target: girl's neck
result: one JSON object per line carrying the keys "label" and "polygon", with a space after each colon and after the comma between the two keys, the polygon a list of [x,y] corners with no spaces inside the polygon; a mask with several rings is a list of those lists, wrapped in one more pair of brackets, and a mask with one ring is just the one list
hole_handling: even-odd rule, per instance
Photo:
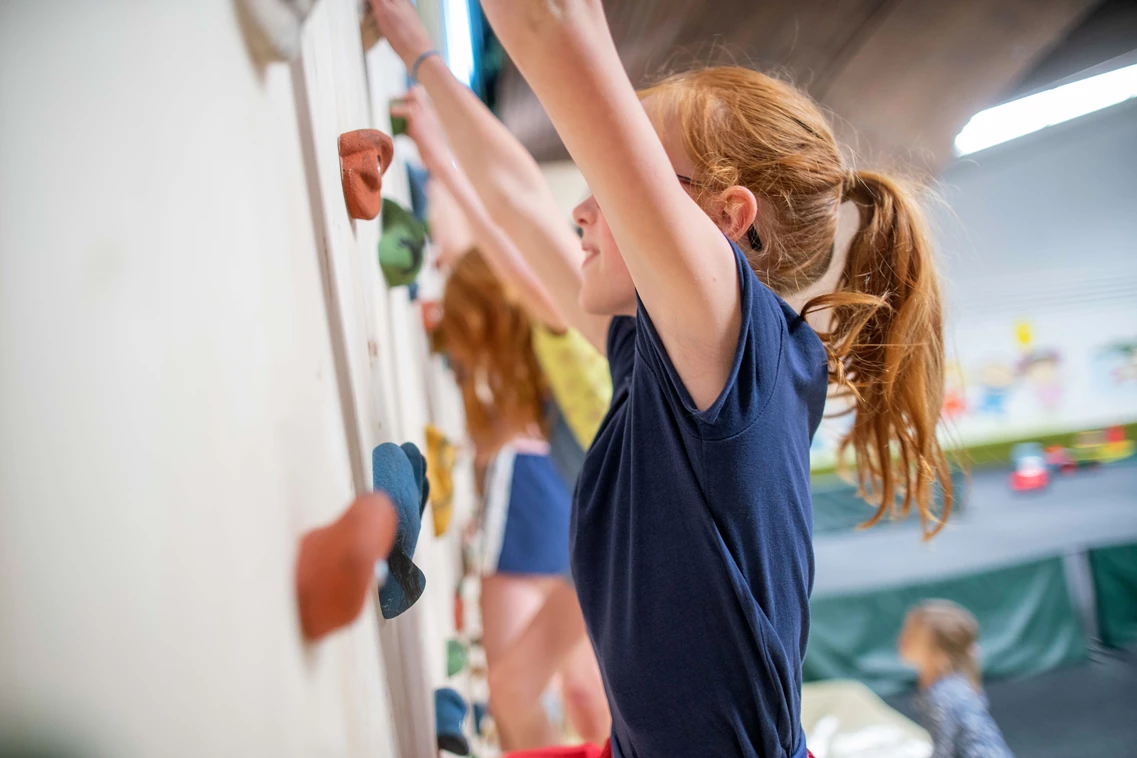
{"label": "girl's neck", "polygon": [[935,666],[922,667],[918,672],[918,684],[921,689],[925,690],[929,689],[941,680],[952,674],[951,672]]}

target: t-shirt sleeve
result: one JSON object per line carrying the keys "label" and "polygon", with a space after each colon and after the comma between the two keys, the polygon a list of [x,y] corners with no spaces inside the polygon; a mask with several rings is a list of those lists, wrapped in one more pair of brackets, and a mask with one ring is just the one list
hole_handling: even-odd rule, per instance
{"label": "t-shirt sleeve", "polygon": [[725,386],[714,402],[704,410],[698,409],[673,364],[642,301],[638,302],[637,343],[640,356],[652,369],[652,379],[661,385],[663,393],[679,415],[687,417],[712,437],[724,437],[744,429],[760,415],[771,395],[778,378],[787,329],[786,314],[778,297],[757,279],[740,249],[732,242],[738,268],[742,312],[738,342]]}
{"label": "t-shirt sleeve", "polygon": [[533,348],[557,404],[580,446],[588,449],[611,403],[612,387],[608,362],[576,329],[568,329],[557,335],[541,325],[534,325],[532,338]]}
{"label": "t-shirt sleeve", "polygon": [[636,348],[637,318],[627,316],[617,316],[612,318],[609,329],[607,344],[607,355],[613,388],[618,387],[631,376],[635,360]]}

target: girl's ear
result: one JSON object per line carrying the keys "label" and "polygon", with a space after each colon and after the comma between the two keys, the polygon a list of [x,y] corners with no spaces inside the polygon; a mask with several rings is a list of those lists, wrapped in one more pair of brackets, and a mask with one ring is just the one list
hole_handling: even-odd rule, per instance
{"label": "girl's ear", "polygon": [[723,190],[719,195],[716,204],[716,222],[728,238],[736,242],[740,242],[744,240],[750,227],[757,223],[758,207],[758,201],[754,194],[748,188],[736,185]]}

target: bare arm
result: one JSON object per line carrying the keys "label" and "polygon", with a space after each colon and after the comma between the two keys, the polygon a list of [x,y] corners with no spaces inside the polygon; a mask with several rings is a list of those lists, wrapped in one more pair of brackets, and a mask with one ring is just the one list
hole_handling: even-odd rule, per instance
{"label": "bare arm", "polygon": [[[726,383],[739,335],[741,312],[735,258],[723,233],[676,180],[676,171],[622,66],[609,31],[600,0],[483,0],[483,7],[496,34],[544,106],[569,151],[591,187],[624,258],[640,296],[651,315],[670,358],[697,406],[704,409],[716,399]],[[740,218],[730,218],[728,233],[734,236]]]}
{"label": "bare arm", "polygon": [[408,92],[403,103],[393,108],[393,114],[407,119],[407,133],[415,140],[421,158],[434,179],[442,184],[453,199],[469,224],[475,242],[498,278],[518,296],[521,306],[535,319],[554,331],[564,331],[565,323],[547,290],[505,232],[493,221],[464,172],[454,164],[446,138],[421,87],[416,86]]}
{"label": "bare arm", "polygon": [[[579,241],[561,214],[537,164],[529,153],[471,91],[455,79],[437,55],[421,62],[417,78],[429,93],[456,158],[494,222],[508,235],[546,288],[565,324],[576,328],[601,352],[605,352],[609,317],[587,314],[578,303],[581,278],[580,267],[583,257]],[[397,54],[410,66],[431,45],[409,0],[370,0],[379,26]]]}

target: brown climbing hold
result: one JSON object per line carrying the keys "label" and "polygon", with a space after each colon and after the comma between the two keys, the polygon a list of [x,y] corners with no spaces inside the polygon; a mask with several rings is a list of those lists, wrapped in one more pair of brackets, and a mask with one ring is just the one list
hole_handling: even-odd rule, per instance
{"label": "brown climbing hold", "polygon": [[362,46],[364,51],[369,50],[382,39],[382,34],[379,28],[369,2],[361,2],[361,17],[360,21]]}
{"label": "brown climbing hold", "polygon": [[378,216],[381,205],[380,193],[382,184],[382,177],[392,160],[394,148],[390,137],[376,130],[362,129],[341,134],[338,141],[341,160],[341,177],[344,196],[348,212],[352,218],[370,220]]}
{"label": "brown climbing hold", "polygon": [[309,531],[302,537],[296,568],[296,588],[302,632],[307,640],[314,641],[333,631],[350,623],[358,616],[371,589],[377,561],[387,557],[392,547],[397,529],[397,515],[389,498],[384,493],[370,493],[358,497],[338,520],[326,526]]}

